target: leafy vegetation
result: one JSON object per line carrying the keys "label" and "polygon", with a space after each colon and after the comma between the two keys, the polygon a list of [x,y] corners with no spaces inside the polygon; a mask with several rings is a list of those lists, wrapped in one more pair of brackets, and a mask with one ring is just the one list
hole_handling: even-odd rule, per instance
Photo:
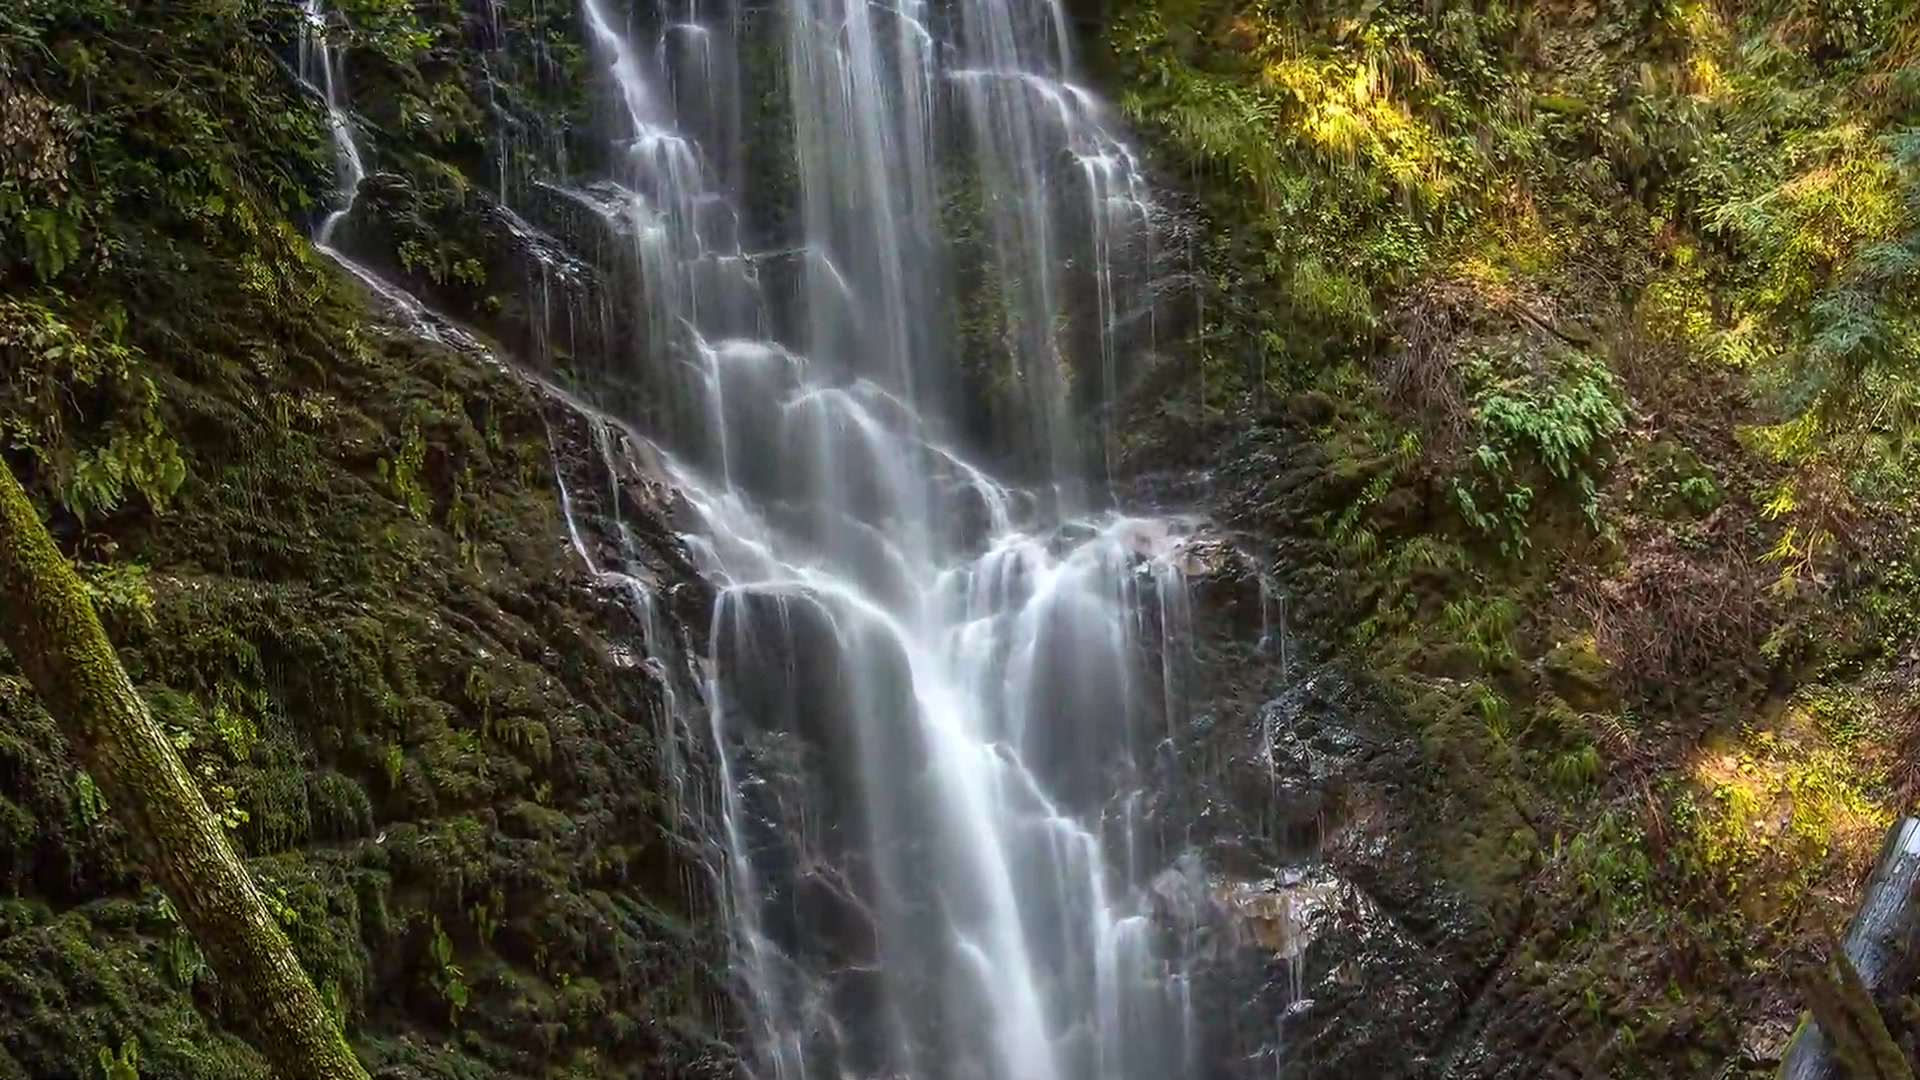
{"label": "leafy vegetation", "polygon": [[1613,373],[1605,364],[1584,355],[1548,358],[1556,369],[1543,374],[1527,371],[1503,378],[1496,361],[1484,353],[1461,358],[1459,366],[1478,443],[1468,453],[1468,466],[1450,481],[1451,494],[1464,521],[1476,531],[1495,541],[1503,555],[1521,555],[1529,544],[1529,516],[1535,496],[1527,473],[1544,470],[1547,478],[1567,485],[1588,523],[1599,526],[1595,472],[1607,440],[1623,430],[1624,418]]}
{"label": "leafy vegetation", "polygon": [[[653,715],[661,688],[610,660],[608,612],[564,542],[552,485],[555,456],[588,436],[505,372],[392,332],[302,234],[334,180],[323,109],[297,77],[299,9],[269,0],[23,0],[0,8],[0,464],[23,480],[101,614],[129,672],[258,880],[298,956],[371,1071],[406,1076],[632,1075],[659,1066],[687,1076],[724,1067],[703,1033],[718,1024],[711,991],[717,940],[687,926],[690,895],[656,795],[661,756],[635,718]],[[247,1005],[218,984],[166,900],[132,867],[99,786],[72,765],[44,708],[0,655],[0,1077],[264,1077],[266,1067],[239,1037]],[[564,70],[583,56],[567,5],[505,6],[496,23],[458,6],[354,0],[329,24],[366,94],[381,180],[358,227],[398,266],[399,220],[446,204],[460,214],[441,242],[416,250],[481,309],[473,252],[489,250],[476,216],[496,161],[545,152],[539,142],[489,143],[483,104],[557,119],[525,128],[559,136],[584,92]],[[481,25],[524,43],[484,81],[469,43]]]}
{"label": "leafy vegetation", "polygon": [[1478,4],[1269,0],[1139,0],[1121,5],[1105,29],[1107,75],[1129,116],[1200,200],[1201,319],[1186,383],[1141,408],[1132,443],[1141,460],[1196,431],[1235,431],[1228,457],[1318,463],[1319,481],[1249,473],[1236,504],[1241,523],[1281,544],[1296,592],[1344,599],[1300,608],[1318,630],[1393,684],[1442,794],[1415,814],[1436,863],[1508,938],[1477,1036],[1492,1054],[1620,1077],[1764,1075],[1792,1028],[1798,993],[1779,958],[1818,947],[1840,923],[1887,821],[1913,806],[1909,709],[1916,528],[1913,470],[1920,141],[1920,16],[1905,3]]}
{"label": "leafy vegetation", "polygon": [[[1390,682],[1437,785],[1420,837],[1459,893],[1509,929],[1484,975],[1487,1045],[1518,1060],[1553,1052],[1611,1077],[1760,1075],[1792,1022],[1784,963],[1837,925],[1880,827],[1920,792],[1920,730],[1909,709],[1920,623],[1913,461],[1920,292],[1920,20],[1892,0],[1555,4],[1393,0],[1120,0],[1102,28],[1104,75],[1160,165],[1198,201],[1198,321],[1183,381],[1116,426],[1140,458],[1220,432],[1246,482],[1237,522],[1286,547],[1302,615]],[[591,627],[604,616],[555,540],[548,427],[527,390],[440,349],[388,338],[301,234],[334,177],[323,112],[293,76],[299,12],[268,0],[21,0],[0,6],[0,452],[27,481],[213,809],[249,855],[313,979],[375,1066],[418,1075],[596,1075],[658,1054],[713,1065],[665,1016],[712,1020],[689,980],[712,944],[685,930],[678,866],[649,785],[659,758],[626,718],[656,707],[651,688],[612,676]],[[325,31],[347,54],[372,172],[345,236],[371,261],[443,307],[493,328],[525,315],[494,201],[544,163],[595,161],[583,47],[571,6],[347,0]],[[261,1065],[229,1032],[235,1017],[165,903],[124,864],[98,786],[63,758],[48,718],[0,661],[0,985],[20,1007],[0,1020],[0,1076],[259,1076]],[[998,292],[960,176],[948,177],[968,356],[991,354]],[[746,71],[763,124],[778,127],[777,63]],[[790,185],[778,144],[755,140],[754,170]],[[1297,442],[1311,443],[1316,485],[1292,485]],[[978,370],[979,401],[1015,392]]]}

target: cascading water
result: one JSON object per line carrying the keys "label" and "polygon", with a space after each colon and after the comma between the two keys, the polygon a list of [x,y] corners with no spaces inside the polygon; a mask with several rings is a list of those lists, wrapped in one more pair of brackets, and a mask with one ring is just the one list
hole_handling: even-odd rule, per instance
{"label": "cascading water", "polygon": [[[754,1073],[766,1080],[910,1077],[938,1080],[1163,1080],[1192,1073],[1192,1018],[1179,959],[1149,914],[1143,878],[1165,858],[1139,819],[1144,755],[1181,716],[1188,610],[1182,544],[1188,524],[1092,511],[1113,434],[1078,425],[1126,381],[1124,342],[1151,254],[1150,208],[1137,163],[1092,94],[1070,83],[1069,23],[1058,0],[786,0],[774,35],[730,0],[695,0],[636,25],[612,0],[582,0],[581,23],[610,84],[617,137],[610,176],[543,178],[541,187],[587,213],[630,251],[632,345],[574,373],[579,392],[644,385],[661,397],[629,421],[591,412],[608,476],[639,466],[673,484],[692,513],[684,539],[716,589],[707,670],[708,733],[717,768],[718,831]],[[307,0],[302,73],[326,99],[345,200],[318,223],[314,242],[435,337],[454,328],[332,245],[365,175],[315,0]],[[747,167],[744,71],[777,49],[793,185],[777,197]],[[967,355],[958,324],[969,294],[991,312],[990,355]],[[792,200],[771,251],[750,252],[756,199]],[[574,545],[598,577],[626,583],[654,638],[654,606],[644,584],[598,563],[572,521]],[[982,382],[1015,387],[983,434],[968,396]],[[956,266],[955,203],[971,217],[983,267]],[[1020,485],[1001,484],[975,458],[1019,472]],[[781,291],[761,271],[773,260],[792,265]]]}
{"label": "cascading water", "polygon": [[336,204],[325,209],[311,233],[315,247],[389,305],[406,321],[409,331],[427,339],[484,353],[471,334],[428,309],[418,298],[345,253],[335,243],[337,228],[353,214],[367,174],[363,156],[353,131],[353,120],[345,99],[341,62],[327,34],[328,14],[323,0],[301,0],[298,70],[300,79],[323,100],[330,141],[334,150],[336,183],[332,197]]}
{"label": "cascading water", "polygon": [[[965,0],[955,12],[854,0],[797,0],[784,14],[785,75],[798,186],[801,315],[785,343],[744,336],[774,322],[739,242],[738,198],[697,138],[725,109],[674,110],[676,103],[737,101],[733,64],[714,64],[713,40],[738,37],[728,12],[664,24],[652,68],[607,0],[585,0],[584,15],[627,120],[608,222],[629,222],[653,335],[642,363],[680,362],[696,373],[697,426],[659,431],[660,463],[696,511],[691,543],[720,591],[712,629],[711,719],[719,758],[739,959],[761,1075],[786,1080],[863,1076],[1078,1080],[1176,1077],[1187,1070],[1185,998],[1137,897],[1136,737],[1162,728],[1177,687],[1146,670],[1138,626],[1146,608],[1173,622],[1185,616],[1176,524],[1085,514],[1072,404],[1116,385],[1119,296],[1149,235],[1142,180],[1090,94],[1065,81],[1067,32],[1058,7],[1007,0]],[[1005,375],[1025,389],[1022,422],[1003,431],[1040,486],[1032,496],[1004,488],[945,444],[959,383],[941,206],[944,179],[970,172],[998,278]],[[1071,300],[1091,294],[1078,335]],[[700,38],[701,49],[675,52],[675,36]],[[941,135],[956,113],[971,135]]]}

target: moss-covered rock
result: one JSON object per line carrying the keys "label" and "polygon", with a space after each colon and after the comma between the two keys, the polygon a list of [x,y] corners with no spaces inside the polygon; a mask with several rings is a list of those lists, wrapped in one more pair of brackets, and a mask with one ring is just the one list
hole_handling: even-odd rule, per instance
{"label": "moss-covered rock", "polygon": [[[1912,772],[1881,772],[1916,747],[1873,707],[1829,707],[1912,686],[1908,623],[1914,514],[1903,410],[1914,359],[1910,267],[1917,176],[1903,157],[1919,40],[1910,8],[1666,7],[1141,0],[1100,15],[1103,75],[1155,158],[1190,185],[1201,216],[1191,251],[1201,321],[1129,416],[1129,459],[1150,478],[1174,466],[1209,470],[1204,505],[1271,556],[1304,657],[1330,656],[1378,678],[1387,700],[1376,727],[1419,748],[1378,804],[1407,881],[1394,912],[1418,923],[1462,1000],[1439,1026],[1391,1016],[1392,964],[1352,968],[1365,993],[1316,988],[1286,1023],[1311,1031],[1324,1003],[1340,1000],[1351,1039],[1392,1043],[1391,1075],[1466,1077],[1557,1075],[1757,1077],[1770,1070],[1796,1015],[1800,989],[1774,959],[1837,925],[1871,852],[1858,840],[1913,800]],[[1286,1070],[1332,1076],[1364,1050],[1331,1040],[1287,1043]]]}
{"label": "moss-covered rock", "polygon": [[[625,661],[641,635],[619,600],[598,590],[569,544],[554,488],[555,462],[594,456],[590,431],[495,362],[397,334],[293,228],[329,180],[322,110],[290,75],[298,13],[284,5],[188,3],[137,16],[121,5],[38,1],[0,13],[0,113],[25,127],[36,173],[0,165],[1,453],[33,489],[66,551],[80,563],[124,664],[268,894],[299,956],[370,1069],[387,1076],[695,1075],[724,1068],[723,946],[701,868],[664,796],[685,756],[667,749],[660,680]],[[241,1039],[249,1008],[216,983],[159,896],[128,866],[116,826],[24,683],[0,659],[0,866],[7,892],[0,960],[0,1075],[91,1078],[132,1039],[142,1076],[257,1078],[265,1069]],[[481,288],[460,266],[486,239],[438,210],[495,157],[473,103],[493,89],[526,114],[583,116],[564,69],[581,58],[568,14],[514,14],[502,31],[539,39],[559,64],[478,76],[465,49],[484,15],[349,5],[361,17],[351,58],[401,183],[440,176],[431,206],[414,197],[405,213],[446,238],[431,254],[448,282]],[[636,528],[672,545],[657,508],[628,507]],[[51,226],[53,246],[21,237]]]}

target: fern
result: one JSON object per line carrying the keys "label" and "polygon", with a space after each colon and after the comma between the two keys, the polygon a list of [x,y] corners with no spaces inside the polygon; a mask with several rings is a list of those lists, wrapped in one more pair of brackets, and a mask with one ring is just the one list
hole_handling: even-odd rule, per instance
{"label": "fern", "polygon": [[1610,439],[1624,430],[1626,418],[1616,380],[1604,362],[1581,353],[1568,353],[1546,372],[1504,373],[1507,362],[1483,352],[1468,358],[1463,367],[1469,389],[1473,417],[1481,442],[1468,453],[1468,471],[1452,479],[1450,491],[1463,520],[1475,531],[1494,540],[1504,556],[1517,557],[1529,550],[1528,529],[1537,494],[1529,478],[1540,470],[1572,491],[1590,526],[1599,527],[1595,470]]}
{"label": "fern", "polygon": [[106,1047],[100,1047],[97,1051],[97,1059],[101,1067],[104,1080],[139,1080],[139,1056],[137,1039],[130,1038],[123,1042],[117,1053]]}
{"label": "fern", "polygon": [[1547,769],[1549,778],[1556,787],[1570,794],[1582,792],[1590,788],[1600,776],[1601,762],[1598,749],[1592,743],[1585,743],[1580,746],[1557,755],[1549,761]]}

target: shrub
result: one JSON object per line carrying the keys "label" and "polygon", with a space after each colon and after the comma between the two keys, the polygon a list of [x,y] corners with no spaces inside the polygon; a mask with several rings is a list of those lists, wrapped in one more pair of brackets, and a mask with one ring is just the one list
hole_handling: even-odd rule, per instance
{"label": "shrub", "polygon": [[1603,463],[1608,441],[1625,427],[1625,416],[1614,375],[1604,362],[1581,352],[1564,352],[1540,370],[1522,368],[1485,350],[1468,355],[1462,364],[1478,445],[1470,452],[1466,468],[1452,479],[1451,490],[1457,508],[1472,529],[1496,541],[1503,555],[1519,555],[1529,547],[1528,528],[1536,497],[1534,485],[1543,479],[1568,486],[1576,496],[1581,513],[1594,528],[1599,526],[1595,476]]}

